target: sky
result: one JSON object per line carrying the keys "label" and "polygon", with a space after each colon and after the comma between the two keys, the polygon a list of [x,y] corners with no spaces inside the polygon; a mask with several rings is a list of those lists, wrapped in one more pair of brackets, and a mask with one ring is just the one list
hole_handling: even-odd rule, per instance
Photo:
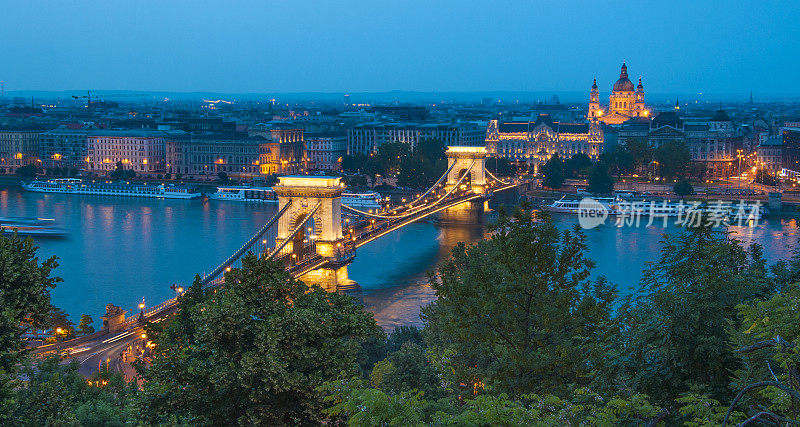
{"label": "sky", "polygon": [[800,95],[800,2],[794,1],[531,1],[505,2],[386,0],[360,1],[125,1],[28,1],[0,0],[0,77],[7,90],[85,90],[200,91],[227,93],[374,92],[397,90],[438,92],[509,91],[588,91],[595,76],[602,91],[608,91],[618,77],[620,64],[626,60],[631,81],[641,76],[647,93],[765,94]]}

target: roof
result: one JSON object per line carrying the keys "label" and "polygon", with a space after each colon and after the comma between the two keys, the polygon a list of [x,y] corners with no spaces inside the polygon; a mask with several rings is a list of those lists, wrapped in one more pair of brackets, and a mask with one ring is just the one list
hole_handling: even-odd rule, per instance
{"label": "roof", "polygon": [[589,123],[557,123],[557,132],[562,133],[580,134],[584,134],[589,132]]}
{"label": "roof", "polygon": [[711,121],[723,122],[726,121],[731,121],[730,117],[728,115],[725,111],[721,110],[719,110],[711,117]]}
{"label": "roof", "polygon": [[166,132],[157,130],[148,130],[142,129],[140,130],[96,130],[89,132],[88,136],[93,137],[102,137],[106,136],[111,137],[137,137],[160,138],[166,137],[168,135]]}
{"label": "roof", "polygon": [[529,122],[512,122],[510,123],[500,123],[498,126],[498,131],[501,133],[524,133],[528,132],[530,124]]}

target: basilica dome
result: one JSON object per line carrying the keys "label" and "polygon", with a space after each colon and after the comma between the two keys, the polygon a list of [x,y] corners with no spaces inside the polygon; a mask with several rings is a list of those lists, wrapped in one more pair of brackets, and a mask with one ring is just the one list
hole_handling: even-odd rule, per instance
{"label": "basilica dome", "polygon": [[627,66],[623,63],[621,70],[620,76],[613,86],[612,91],[616,92],[621,91],[628,91],[632,92],[635,90],[633,83],[629,80],[627,72]]}

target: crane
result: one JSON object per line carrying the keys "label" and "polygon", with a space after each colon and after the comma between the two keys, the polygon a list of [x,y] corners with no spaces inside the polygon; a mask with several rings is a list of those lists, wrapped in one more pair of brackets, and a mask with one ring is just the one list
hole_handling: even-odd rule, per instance
{"label": "crane", "polygon": [[92,109],[91,95],[91,91],[87,91],[87,95],[85,96],[80,96],[72,95],[72,98],[75,99],[87,99],[87,109]]}

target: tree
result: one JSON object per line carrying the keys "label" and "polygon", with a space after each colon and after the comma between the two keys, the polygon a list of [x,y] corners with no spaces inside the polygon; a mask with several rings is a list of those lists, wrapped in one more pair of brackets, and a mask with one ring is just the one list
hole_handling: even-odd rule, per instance
{"label": "tree", "polygon": [[38,248],[34,244],[31,238],[21,239],[16,233],[9,235],[0,231],[0,425],[8,422],[7,416],[14,399],[14,390],[17,386],[17,367],[26,357],[26,344],[22,338],[25,333],[46,326],[48,317],[53,309],[50,300],[50,291],[61,279],[57,277],[51,277],[51,272],[57,265],[56,257],[52,257],[39,263],[36,252]]}
{"label": "tree", "polygon": [[737,304],[767,295],[774,289],[774,281],[769,277],[759,245],[752,245],[747,251],[736,241],[723,233],[703,225],[681,230],[676,234],[664,234],[660,259],[644,271],[639,291],[619,307],[620,319],[626,333],[620,336],[625,352],[621,361],[627,383],[634,389],[666,404],[687,392],[701,394],[720,401],[730,397],[728,387],[733,372],[740,367],[740,362],[729,343],[727,329],[738,317]]}
{"label": "tree", "polygon": [[400,163],[397,184],[401,186],[405,186],[413,188],[425,188],[435,183],[447,170],[447,162],[445,152],[445,147],[442,141],[435,139],[420,140],[413,153],[402,158]]}
{"label": "tree", "polygon": [[542,174],[544,175],[543,184],[546,187],[553,189],[559,188],[564,184],[565,180],[564,166],[558,154],[554,154],[542,167]]}
{"label": "tree", "polygon": [[95,321],[87,314],[83,314],[80,319],[78,327],[78,331],[83,335],[87,335],[95,332],[93,325],[91,324]]}
{"label": "tree", "polygon": [[127,384],[119,373],[111,372],[105,365],[93,376],[87,379],[78,370],[79,366],[76,360],[64,364],[59,356],[51,356],[24,368],[21,373],[28,379],[17,391],[17,400],[10,414],[14,420],[13,425],[69,425],[92,426],[122,426],[134,422],[133,399],[136,393],[136,384]]}
{"label": "tree", "polygon": [[487,159],[486,164],[486,169],[493,173],[499,177],[509,177],[514,175],[517,171],[517,166],[511,163],[510,160],[504,157],[495,157],[497,156]]}
{"label": "tree", "polygon": [[771,173],[767,170],[763,168],[759,168],[761,169],[757,169],[755,176],[754,181],[761,184],[769,186],[776,186],[778,182],[776,177]]}
{"label": "tree", "polygon": [[130,180],[134,178],[136,174],[132,169],[125,169],[122,161],[117,161],[116,165],[114,170],[108,173],[110,178],[116,180]]}
{"label": "tree", "polygon": [[447,363],[440,370],[451,384],[463,384],[462,393],[471,393],[484,385],[498,392],[507,392],[513,396],[544,391],[555,394],[566,393],[570,384],[590,384],[593,376],[606,364],[602,342],[611,329],[610,314],[616,292],[603,280],[589,282],[589,275],[594,263],[585,257],[586,241],[578,229],[560,232],[549,217],[535,222],[530,211],[518,210],[513,219],[501,217],[492,237],[470,246],[461,243],[453,249],[452,256],[438,270],[440,280],[430,280],[439,299],[423,310],[429,349],[434,353],[433,359]]}
{"label": "tree", "polygon": [[658,147],[654,153],[654,159],[658,164],[657,173],[664,177],[671,178],[675,177],[679,178],[685,176],[691,159],[691,156],[686,143],[678,141],[668,141]]}
{"label": "tree", "polygon": [[[737,308],[741,322],[731,332],[733,345],[741,359],[741,368],[736,373],[733,388],[741,393],[740,400],[732,400],[729,411],[755,407],[788,418],[794,419],[796,425],[800,419],[800,346],[800,312],[796,309],[800,303],[800,283],[794,280],[779,291],[768,297],[741,304]],[[748,417],[754,416],[756,411],[749,411]],[[792,263],[796,266],[798,261],[796,256]]]}
{"label": "tree", "polygon": [[628,140],[624,147],[624,151],[629,155],[634,170],[638,169],[640,170],[644,168],[652,162],[654,154],[654,151],[645,139],[634,139]]}
{"label": "tree", "polygon": [[686,196],[694,194],[694,190],[691,184],[687,179],[683,179],[677,183],[673,186],[673,190],[676,195],[682,196]]}
{"label": "tree", "polygon": [[433,365],[427,360],[424,347],[407,341],[398,351],[392,353],[385,359],[375,365],[370,376],[373,386],[391,394],[397,394],[411,390],[421,391],[429,398],[443,397],[444,390],[438,377],[437,372]]}
{"label": "tree", "polygon": [[16,169],[16,174],[26,178],[31,178],[35,177],[38,171],[38,167],[32,163],[27,165],[23,166]]}
{"label": "tree", "polygon": [[51,272],[58,265],[56,256],[39,263],[36,253],[38,249],[31,238],[23,239],[16,234],[0,233],[0,296],[0,368],[0,374],[9,374],[13,372],[16,365],[22,361],[26,345],[21,339],[25,333],[38,328],[46,327],[54,309],[50,301],[50,289],[63,280],[57,277],[51,277]]}
{"label": "tree", "polygon": [[584,153],[577,153],[564,162],[565,175],[570,178],[576,178],[587,175],[591,170],[593,164],[589,156]]}
{"label": "tree", "polygon": [[588,180],[588,191],[594,194],[609,194],[614,192],[614,179],[608,172],[608,166],[602,162],[596,162],[591,168]]}
{"label": "tree", "polygon": [[144,423],[239,424],[306,424],[322,422],[322,400],[316,388],[326,381],[334,380],[343,372],[354,372],[361,342],[381,334],[372,317],[346,295],[328,292],[317,286],[311,286],[291,277],[282,264],[248,254],[243,260],[243,267],[226,273],[224,286],[204,290],[198,278],[182,297],[177,315],[166,327],[152,326],[147,329],[155,345],[150,366],[138,364],[137,370],[144,380],[141,402]]}
{"label": "tree", "polygon": [[224,185],[230,182],[230,180],[225,172],[219,172],[217,173],[218,181],[219,183]]}

